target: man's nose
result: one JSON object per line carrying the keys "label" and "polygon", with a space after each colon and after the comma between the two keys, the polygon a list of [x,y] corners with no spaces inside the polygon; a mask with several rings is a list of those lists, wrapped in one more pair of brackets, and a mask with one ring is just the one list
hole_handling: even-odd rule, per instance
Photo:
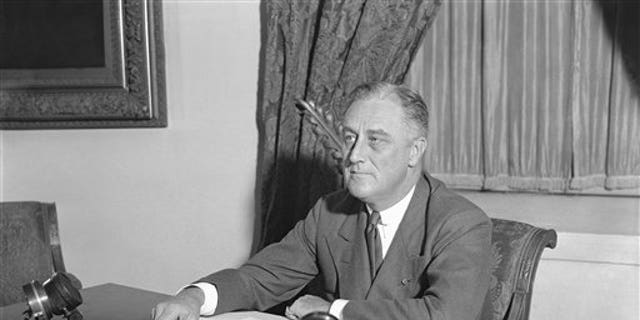
{"label": "man's nose", "polygon": [[358,163],[363,162],[364,158],[363,152],[364,154],[364,148],[363,143],[359,140],[361,139],[356,139],[356,140],[353,144],[348,150],[348,154],[346,158],[347,160],[347,165],[357,164]]}

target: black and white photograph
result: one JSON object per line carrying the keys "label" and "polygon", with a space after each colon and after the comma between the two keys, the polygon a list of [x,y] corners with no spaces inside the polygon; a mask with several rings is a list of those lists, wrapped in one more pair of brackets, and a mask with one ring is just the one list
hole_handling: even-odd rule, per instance
{"label": "black and white photograph", "polygon": [[640,0],[0,0],[0,320],[509,320],[640,319]]}

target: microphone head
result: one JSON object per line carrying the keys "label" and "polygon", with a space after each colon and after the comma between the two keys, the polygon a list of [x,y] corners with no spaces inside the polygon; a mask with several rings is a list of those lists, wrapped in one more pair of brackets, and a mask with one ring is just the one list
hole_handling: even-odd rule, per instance
{"label": "microphone head", "polygon": [[307,314],[300,319],[302,320],[338,320],[337,318],[327,312],[313,312],[308,314]]}

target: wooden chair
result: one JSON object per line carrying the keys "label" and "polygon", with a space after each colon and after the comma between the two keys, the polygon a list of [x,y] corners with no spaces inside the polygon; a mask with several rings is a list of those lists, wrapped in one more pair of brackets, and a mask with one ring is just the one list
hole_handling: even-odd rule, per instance
{"label": "wooden chair", "polygon": [[[49,278],[53,272],[65,272],[65,268],[60,243],[55,204],[51,203],[27,202],[2,202],[0,206],[0,289],[0,306],[11,304],[26,300],[21,286],[33,280],[37,280],[41,282]],[[76,285],[80,286],[79,281]]]}
{"label": "wooden chair", "polygon": [[557,235],[555,231],[538,228],[528,224],[514,221],[498,219],[492,219],[493,224],[492,243],[492,252],[494,259],[492,270],[490,288],[483,307],[481,320],[528,320],[529,314],[533,284],[537,267],[543,250],[547,247],[554,248],[557,241]]}

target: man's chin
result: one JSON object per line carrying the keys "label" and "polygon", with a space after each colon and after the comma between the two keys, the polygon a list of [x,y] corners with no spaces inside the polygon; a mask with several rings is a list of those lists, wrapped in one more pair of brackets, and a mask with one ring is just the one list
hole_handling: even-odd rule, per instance
{"label": "man's chin", "polygon": [[364,200],[369,194],[370,193],[367,187],[355,183],[351,183],[347,185],[347,188],[350,194],[355,197],[361,200]]}

